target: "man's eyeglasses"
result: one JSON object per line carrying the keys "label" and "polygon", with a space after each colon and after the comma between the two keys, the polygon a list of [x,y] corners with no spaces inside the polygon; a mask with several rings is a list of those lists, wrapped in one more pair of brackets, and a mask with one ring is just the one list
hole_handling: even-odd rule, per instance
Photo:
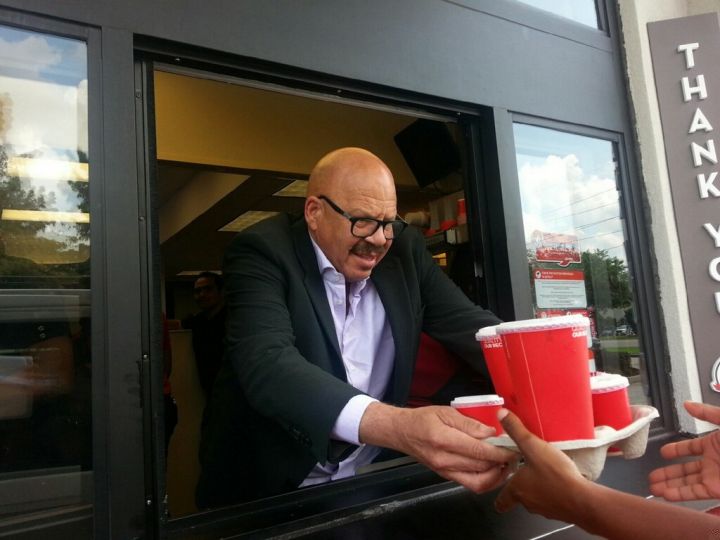
{"label": "man's eyeglasses", "polygon": [[330,199],[321,194],[318,198],[324,200],[335,211],[350,221],[351,225],[351,234],[356,237],[364,239],[373,235],[381,226],[386,240],[391,240],[400,235],[407,226],[407,223],[399,217],[393,220],[387,221],[366,217],[353,217],[337,205]]}

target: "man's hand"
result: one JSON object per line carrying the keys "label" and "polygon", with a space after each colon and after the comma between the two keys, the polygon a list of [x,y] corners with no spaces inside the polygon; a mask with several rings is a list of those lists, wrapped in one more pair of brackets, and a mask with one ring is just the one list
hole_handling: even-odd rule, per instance
{"label": "man's hand", "polygon": [[[649,476],[650,490],[653,495],[660,496],[670,501],[681,501],[720,498],[720,431],[714,431],[699,438],[668,444],[661,448],[661,454],[666,460],[698,455],[699,459],[687,462],[671,465],[652,471]],[[720,425],[720,408],[695,402],[684,402],[686,410],[695,418]]]}
{"label": "man's hand", "polygon": [[380,403],[372,403],[366,410],[360,424],[360,440],[364,443],[395,449],[413,457],[445,478],[455,481],[476,493],[490,490],[502,484],[511,469],[508,465],[516,459],[517,455],[510,451],[493,446],[481,440],[493,435],[495,430],[463,415],[449,407],[430,406],[413,409],[403,409]]}
{"label": "man's hand", "polygon": [[525,463],[512,477],[495,500],[495,509],[500,512],[506,512],[519,503],[526,507],[530,512],[539,514],[552,519],[571,520],[577,511],[572,506],[583,499],[578,493],[590,482],[583,478],[571,459],[562,452],[537,437],[527,430],[516,416],[508,411],[503,410],[499,414],[505,432],[515,441],[524,457]]}

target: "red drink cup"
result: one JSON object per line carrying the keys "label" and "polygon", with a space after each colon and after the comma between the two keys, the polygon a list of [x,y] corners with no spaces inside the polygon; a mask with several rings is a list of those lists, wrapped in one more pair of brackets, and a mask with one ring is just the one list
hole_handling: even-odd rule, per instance
{"label": "red drink cup", "polygon": [[509,370],[504,345],[502,339],[497,333],[495,326],[481,328],[475,335],[476,340],[480,342],[485,360],[494,386],[496,391],[504,400],[507,407],[514,410],[515,405],[515,401],[511,376]]}
{"label": "red drink cup", "polygon": [[504,401],[502,397],[494,394],[486,395],[464,396],[453,399],[450,405],[464,415],[477,420],[486,425],[496,429],[496,435],[500,435],[504,432],[502,426],[497,418],[498,411],[503,407]]}
{"label": "red drink cup", "polygon": [[632,415],[629,401],[628,392],[629,380],[621,375],[601,373],[590,378],[594,420],[595,426],[606,425],[618,430],[623,428],[632,423]]}
{"label": "red drink cup", "polygon": [[503,323],[496,328],[503,340],[514,391],[517,413],[528,429],[546,441],[558,441],[582,439],[594,439],[594,428],[588,364],[587,339],[589,328],[589,319],[579,315],[565,316]]}

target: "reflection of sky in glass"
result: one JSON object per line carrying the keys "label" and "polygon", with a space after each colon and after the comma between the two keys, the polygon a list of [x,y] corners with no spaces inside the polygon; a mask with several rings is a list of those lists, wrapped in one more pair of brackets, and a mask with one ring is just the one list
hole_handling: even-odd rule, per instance
{"label": "reflection of sky in glass", "polygon": [[595,28],[598,28],[595,0],[516,0],[521,2],[556,14]]}
{"label": "reflection of sky in glass", "polygon": [[580,251],[607,250],[609,255],[625,260],[622,225],[619,216],[619,207],[612,142],[523,124],[514,124],[516,152],[526,243],[531,244],[533,231],[573,235],[578,236]]}
{"label": "reflection of sky in glass", "polygon": [[[0,143],[4,144],[8,157],[19,156],[34,158],[35,164],[69,161],[84,161],[78,151],[87,154],[87,75],[86,44],[80,41],[0,26],[0,103],[2,107],[2,121],[0,125]],[[25,177],[22,182],[33,189],[54,192],[59,209],[70,210],[78,206],[77,194],[58,182],[57,175],[47,174]]]}
{"label": "reflection of sky in glass", "polygon": [[[13,181],[20,181],[18,194],[10,186],[5,193],[9,217],[2,219],[8,254],[32,259],[38,262],[67,262],[87,259],[87,250],[79,255],[58,258],[57,253],[77,249],[79,245],[88,245],[87,226],[76,226],[70,219],[82,214],[87,202],[87,150],[88,142],[87,109],[87,47],[85,42],[0,25],[0,147],[7,158],[0,179],[12,186]],[[36,212],[18,217],[11,213],[17,210]],[[72,216],[63,217],[52,212],[70,212]],[[48,216],[58,222],[47,221]]]}
{"label": "reflection of sky in glass", "polygon": [[78,86],[86,77],[87,67],[85,43],[79,41],[20,30],[8,27],[0,26],[0,75],[11,77],[45,81],[67,86]]}

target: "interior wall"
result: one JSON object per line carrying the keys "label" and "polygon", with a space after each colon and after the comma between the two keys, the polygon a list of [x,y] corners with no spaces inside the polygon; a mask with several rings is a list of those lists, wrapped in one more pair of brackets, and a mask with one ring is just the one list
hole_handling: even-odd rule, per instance
{"label": "interior wall", "polygon": [[410,117],[378,110],[361,108],[333,102],[311,99],[234,84],[158,71],[155,76],[157,151],[158,159],[224,166],[245,169],[288,172],[307,175],[318,159],[331,150],[348,145],[361,146],[382,157],[392,171],[397,185],[417,186],[415,179],[392,138],[415,119]]}

